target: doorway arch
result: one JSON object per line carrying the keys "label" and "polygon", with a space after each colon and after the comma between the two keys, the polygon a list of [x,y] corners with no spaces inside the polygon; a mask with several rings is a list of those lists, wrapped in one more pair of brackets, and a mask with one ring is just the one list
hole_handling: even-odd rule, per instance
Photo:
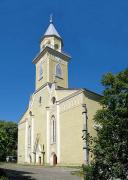
{"label": "doorway arch", "polygon": [[53,165],[57,165],[57,157],[55,153],[53,155]]}
{"label": "doorway arch", "polygon": [[57,155],[53,152],[52,154],[51,152],[50,164],[54,166],[57,165]]}

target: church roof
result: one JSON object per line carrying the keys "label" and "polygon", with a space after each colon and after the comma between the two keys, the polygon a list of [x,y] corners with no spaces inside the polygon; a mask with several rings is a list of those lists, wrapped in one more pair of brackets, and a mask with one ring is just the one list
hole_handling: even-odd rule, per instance
{"label": "church roof", "polygon": [[55,36],[61,39],[61,37],[57,31],[53,23],[53,19],[51,14],[50,19],[50,23],[47,29],[44,34],[44,36]]}
{"label": "church roof", "polygon": [[50,24],[47,29],[44,35],[45,36],[56,36],[60,38],[61,38],[59,34],[53,24],[53,22],[50,22]]}

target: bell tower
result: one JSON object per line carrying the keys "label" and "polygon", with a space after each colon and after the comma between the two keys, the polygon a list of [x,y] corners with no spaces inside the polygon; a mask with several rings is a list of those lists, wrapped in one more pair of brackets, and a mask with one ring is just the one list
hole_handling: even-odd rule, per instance
{"label": "bell tower", "polygon": [[54,83],[56,82],[57,87],[68,88],[68,63],[70,58],[67,54],[62,51],[63,45],[63,41],[61,37],[54,26],[52,17],[50,17],[50,23],[46,31],[41,39],[40,44],[40,51],[39,53],[33,61],[36,67],[36,90],[48,83]]}
{"label": "bell tower", "polygon": [[50,24],[44,35],[41,40],[40,46],[40,50],[41,52],[43,48],[44,49],[47,45],[48,46],[60,52],[61,52],[63,46],[63,42],[60,36],[55,28],[53,24],[53,20],[51,15],[50,20]]}

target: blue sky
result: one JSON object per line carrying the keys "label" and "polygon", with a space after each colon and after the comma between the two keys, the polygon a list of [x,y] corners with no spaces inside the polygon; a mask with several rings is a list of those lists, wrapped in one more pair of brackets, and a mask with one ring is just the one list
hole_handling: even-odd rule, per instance
{"label": "blue sky", "polygon": [[54,23],[56,28],[61,35],[64,41],[64,50],[72,56],[72,60],[69,64],[69,87],[84,87],[98,93],[102,93],[103,88],[100,83],[102,75],[108,72],[117,73],[127,67],[128,63],[128,1],[126,0],[81,0],[13,0],[0,0],[0,119],[16,121],[17,122],[27,106],[30,96],[34,90],[35,74],[35,68],[32,62],[33,59],[39,51],[39,41],[46,29],[49,23],[49,16],[52,12],[54,16]]}

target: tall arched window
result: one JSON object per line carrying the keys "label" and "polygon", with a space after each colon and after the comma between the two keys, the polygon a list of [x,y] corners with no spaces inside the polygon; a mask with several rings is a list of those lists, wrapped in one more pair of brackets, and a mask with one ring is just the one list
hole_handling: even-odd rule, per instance
{"label": "tall arched window", "polygon": [[57,64],[55,70],[55,72],[56,76],[62,78],[62,68],[60,64]]}
{"label": "tall arched window", "polygon": [[55,116],[52,116],[51,121],[51,143],[56,143],[56,123]]}

